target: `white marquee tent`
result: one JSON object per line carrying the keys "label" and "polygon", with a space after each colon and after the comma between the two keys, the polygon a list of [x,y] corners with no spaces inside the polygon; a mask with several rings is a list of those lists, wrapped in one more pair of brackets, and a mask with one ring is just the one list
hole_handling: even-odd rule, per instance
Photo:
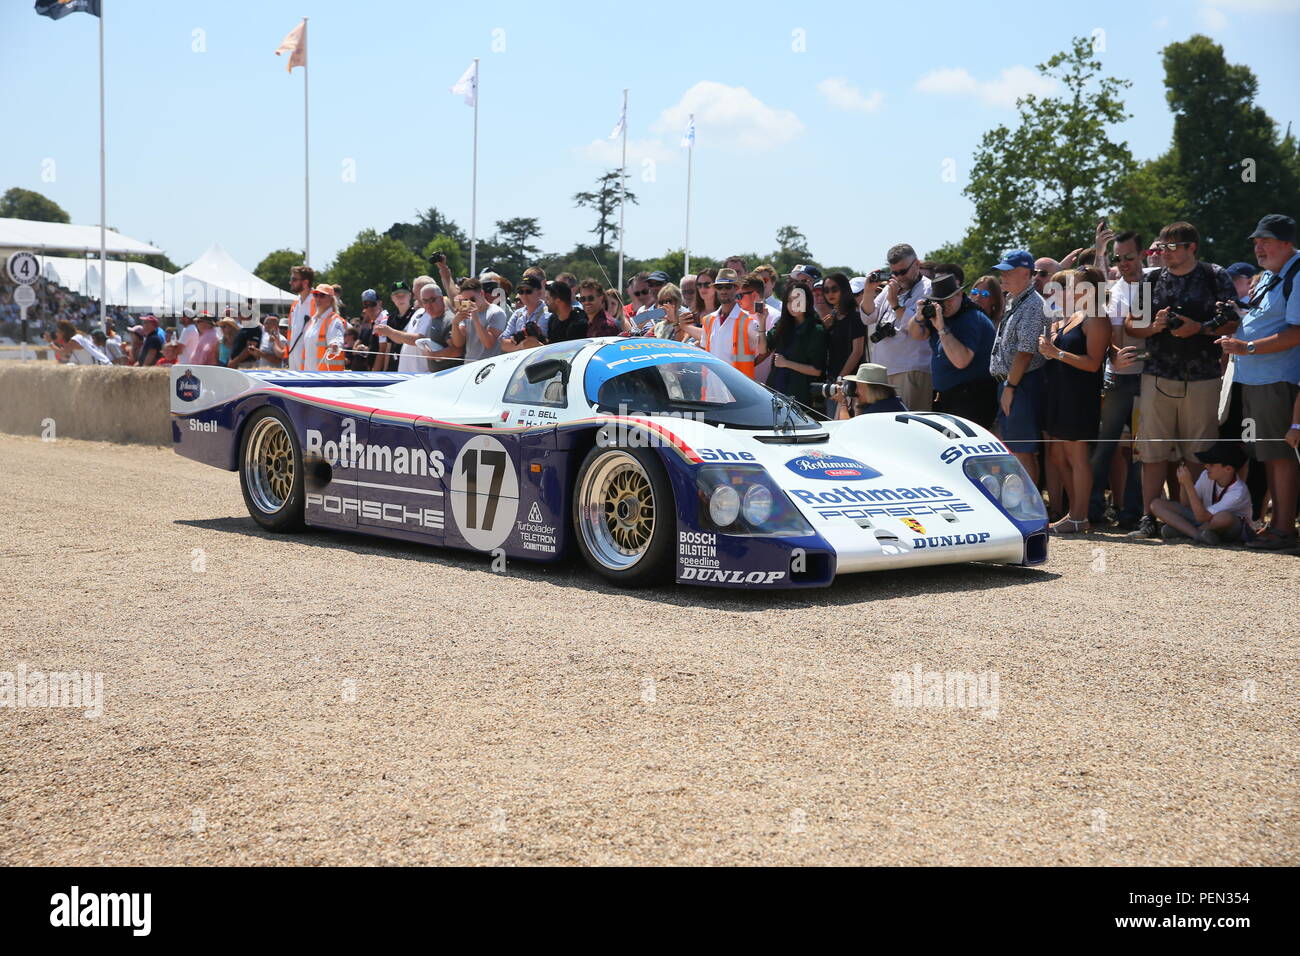
{"label": "white marquee tent", "polygon": [[[107,264],[107,303],[111,306],[129,309],[134,312],[146,311],[163,312],[166,308],[169,274],[158,268],[140,263],[129,263],[110,260]],[[80,258],[46,256],[42,258],[45,279],[82,296],[98,299],[100,294],[100,264],[98,258]]]}
{"label": "white marquee tent", "polygon": [[[0,249],[24,249],[36,252],[91,252],[98,254],[100,250],[100,228],[96,225],[78,225],[7,218],[0,218]],[[145,255],[160,254],[162,250],[148,243],[127,237],[111,229],[105,231],[106,253],[121,255],[136,254]]]}
{"label": "white marquee tent", "polygon": [[[287,306],[296,298],[292,293],[276,288],[242,267],[215,241],[204,254],[169,279],[167,296],[169,313],[174,313],[187,308],[216,314],[226,307],[239,307],[251,299],[263,307],[272,305]],[[255,304],[253,311],[260,312],[261,308]]]}

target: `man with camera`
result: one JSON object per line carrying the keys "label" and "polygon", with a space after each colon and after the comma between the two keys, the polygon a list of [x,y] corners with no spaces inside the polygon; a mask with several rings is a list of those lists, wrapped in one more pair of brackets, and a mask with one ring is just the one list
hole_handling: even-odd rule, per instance
{"label": "man with camera", "polygon": [[531,275],[524,275],[516,289],[516,295],[520,305],[512,314],[500,339],[501,350],[507,353],[523,349],[535,348],[546,343],[548,326],[551,316],[542,297],[542,285],[539,279]]}
{"label": "man with camera", "polygon": [[863,320],[868,330],[868,357],[888,370],[889,381],[909,409],[928,412],[932,406],[934,387],[930,369],[931,351],[927,341],[908,334],[914,322],[917,304],[931,292],[931,280],[921,275],[920,264],[913,247],[905,242],[890,247],[887,253],[888,268],[870,273],[868,283],[885,280],[884,289],[869,302],[864,296]]}
{"label": "man with camera", "polygon": [[451,342],[463,348],[464,362],[471,362],[501,354],[500,338],[508,321],[505,311],[491,301],[499,289],[495,281],[469,277],[462,281],[455,302],[455,313]]}
{"label": "man with camera", "polygon": [[907,334],[914,339],[929,339],[931,351],[931,375],[937,398],[933,410],[966,418],[990,429],[996,413],[996,384],[988,369],[995,335],[992,322],[961,290],[964,274],[960,266],[953,264],[936,264],[929,294],[919,300],[916,319],[909,325]]}
{"label": "man with camera", "polygon": [[1159,531],[1150,504],[1159,497],[1168,477],[1169,465],[1182,460],[1194,479],[1203,468],[1195,453],[1209,448],[1219,436],[1218,410],[1222,381],[1222,348],[1215,342],[1238,317],[1231,304],[1236,294],[1230,278],[1220,266],[1198,261],[1199,233],[1190,223],[1178,222],[1163,227],[1154,248],[1161,253],[1162,267],[1151,276],[1150,307],[1154,315],[1131,315],[1123,325],[1132,336],[1145,340],[1147,352],[1138,401],[1139,425],[1137,452],[1142,468],[1143,515],[1132,537],[1155,537]]}
{"label": "man with camera", "polygon": [[1249,238],[1253,240],[1256,258],[1265,271],[1260,276],[1239,331],[1216,341],[1234,359],[1234,381],[1242,385],[1243,421],[1252,421],[1255,429],[1245,442],[1251,456],[1265,468],[1273,501],[1272,526],[1246,546],[1269,551],[1296,546],[1296,494],[1300,488],[1300,465],[1285,438],[1300,426],[1293,412],[1298,405],[1300,374],[1300,293],[1294,287],[1300,280],[1300,255],[1296,248],[1297,223],[1290,217],[1274,213],[1263,218]]}
{"label": "man with camera", "polygon": [[548,328],[550,342],[570,341],[587,338],[588,316],[582,308],[573,305],[573,291],[567,283],[557,280],[549,283],[546,288],[547,296],[546,300],[551,316]]}
{"label": "man with camera", "polygon": [[857,415],[909,411],[899,398],[895,386],[889,381],[886,367],[878,364],[865,363],[860,365],[855,375],[844,376],[836,383],[814,387],[814,397],[833,398],[838,404],[836,420],[853,418]]}

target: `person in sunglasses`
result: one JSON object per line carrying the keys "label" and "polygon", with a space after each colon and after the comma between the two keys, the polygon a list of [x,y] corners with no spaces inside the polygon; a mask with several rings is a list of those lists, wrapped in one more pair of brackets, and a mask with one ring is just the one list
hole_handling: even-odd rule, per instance
{"label": "person in sunglasses", "polygon": [[889,278],[883,289],[868,300],[864,294],[862,311],[869,342],[867,355],[872,362],[885,366],[889,381],[907,408],[917,411],[931,411],[933,398],[933,382],[931,372],[931,349],[927,340],[914,338],[908,332],[914,321],[918,303],[931,293],[931,280],[921,273],[920,263],[913,247],[905,242],[890,247],[886,254]]}
{"label": "person in sunglasses", "polygon": [[[1125,429],[1130,426],[1139,396],[1144,362],[1136,359],[1124,367],[1110,359],[1104,371],[1100,427],[1097,441],[1090,458],[1093,482],[1088,521],[1095,527],[1107,524],[1104,492],[1109,486],[1119,528],[1126,531],[1136,528],[1144,511],[1140,477],[1140,465],[1135,461],[1128,466],[1126,479],[1116,487],[1110,481],[1112,463]],[[1136,313],[1144,313],[1149,303],[1150,286],[1146,277],[1159,270],[1144,268],[1143,261],[1144,243],[1137,231],[1125,230],[1113,236],[1113,254],[1110,259],[1120,276],[1108,286],[1106,309],[1111,325],[1113,349],[1134,351],[1143,344],[1125,328],[1125,320]]]}
{"label": "person in sunglasses", "polygon": [[619,334],[621,327],[619,323],[609,312],[612,307],[615,311],[615,315],[621,314],[621,305],[615,296],[611,296],[609,290],[605,290],[597,280],[589,278],[580,281],[578,287],[578,298],[580,306],[587,319],[587,325],[582,337],[592,338]]}
{"label": "person in sunglasses", "polygon": [[1248,239],[1253,241],[1256,259],[1265,271],[1260,276],[1239,331],[1217,340],[1223,350],[1233,356],[1235,380],[1241,384],[1243,418],[1255,421],[1254,439],[1245,443],[1250,454],[1265,470],[1273,500],[1272,525],[1246,547],[1271,550],[1296,547],[1296,502],[1300,484],[1300,472],[1295,451],[1288,446],[1287,435],[1298,428],[1295,409],[1300,406],[1300,293],[1300,255],[1297,251],[1297,225],[1293,218],[1278,213],[1264,216]]}
{"label": "person in sunglasses", "polygon": [[1209,448],[1219,437],[1218,409],[1222,383],[1222,350],[1215,340],[1223,334],[1213,323],[1218,302],[1232,302],[1236,294],[1230,278],[1220,266],[1198,260],[1199,234],[1191,223],[1177,221],[1162,228],[1155,246],[1162,254],[1162,266],[1151,278],[1150,311],[1125,319],[1124,329],[1146,343],[1147,356],[1138,399],[1139,422],[1137,450],[1142,466],[1143,517],[1130,536],[1152,538],[1158,534],[1157,521],[1150,509],[1167,482],[1169,465],[1182,460],[1195,479],[1203,467],[1195,453]]}
{"label": "person in sunglasses", "polygon": [[1005,309],[1005,301],[1000,280],[994,275],[985,275],[976,280],[969,293],[976,306],[989,317],[995,328],[1000,325]]}
{"label": "person in sunglasses", "polygon": [[1043,398],[1043,376],[1041,371],[1046,359],[1039,353],[1039,341],[1047,327],[1048,320],[1044,300],[1036,284],[1038,265],[1027,250],[1011,250],[1004,253],[1001,261],[992,268],[1001,275],[1002,285],[1008,296],[1004,318],[997,329],[990,366],[991,375],[1000,381],[997,423],[999,436],[1037,484],[1039,479],[1038,458],[1041,436],[1040,418]]}

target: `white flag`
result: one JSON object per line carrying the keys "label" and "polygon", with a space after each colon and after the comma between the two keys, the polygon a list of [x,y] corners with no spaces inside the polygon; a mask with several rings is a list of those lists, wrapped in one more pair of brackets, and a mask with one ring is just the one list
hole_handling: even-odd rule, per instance
{"label": "white flag", "polygon": [[292,69],[297,66],[307,67],[307,40],[306,31],[307,21],[305,19],[287,35],[275,52],[276,56],[282,53],[290,54],[286,70],[291,73]]}
{"label": "white flag", "polygon": [[608,139],[616,139],[623,134],[626,128],[627,117],[626,116],[626,102],[623,107],[615,127],[609,135]]}
{"label": "white flag", "polygon": [[691,114],[688,124],[683,134],[681,142],[682,148],[688,148],[694,145],[695,141],[695,126],[693,114]]}
{"label": "white flag", "polygon": [[469,107],[475,107],[477,102],[478,64],[477,60],[472,62],[456,83],[449,91],[454,94],[463,96],[465,104]]}

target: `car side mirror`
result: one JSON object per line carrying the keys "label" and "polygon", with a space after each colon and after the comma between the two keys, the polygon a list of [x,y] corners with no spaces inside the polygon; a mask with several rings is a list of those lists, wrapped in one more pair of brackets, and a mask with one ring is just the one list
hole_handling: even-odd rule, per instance
{"label": "car side mirror", "polygon": [[529,365],[525,373],[527,379],[530,384],[537,384],[552,378],[558,374],[562,375],[562,380],[567,382],[569,369],[569,363],[561,359],[553,358],[535,362]]}

